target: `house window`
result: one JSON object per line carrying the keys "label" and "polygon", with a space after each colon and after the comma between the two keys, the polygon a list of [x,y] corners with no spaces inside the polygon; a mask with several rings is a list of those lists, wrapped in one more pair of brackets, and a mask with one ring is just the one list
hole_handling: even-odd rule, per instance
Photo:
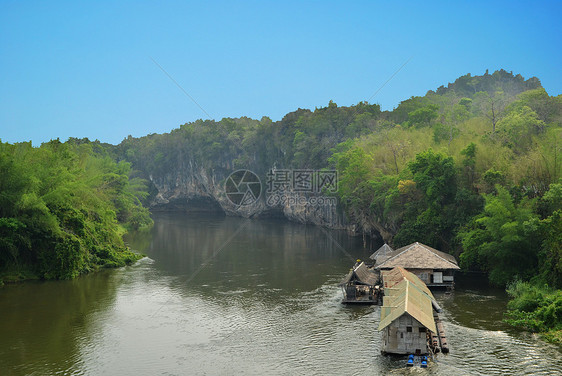
{"label": "house window", "polygon": [[407,326],[406,329],[407,332],[412,332],[412,327],[411,326]]}
{"label": "house window", "polygon": [[403,338],[403,332],[400,333],[400,338]]}
{"label": "house window", "polygon": [[425,333],[426,331],[427,330],[423,327],[419,327],[419,333]]}

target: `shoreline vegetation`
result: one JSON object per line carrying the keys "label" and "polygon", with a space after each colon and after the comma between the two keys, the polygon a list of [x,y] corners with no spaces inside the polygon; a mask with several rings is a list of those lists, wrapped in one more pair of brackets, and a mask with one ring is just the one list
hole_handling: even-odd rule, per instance
{"label": "shoreline vegetation", "polygon": [[534,284],[528,282],[516,281],[508,286],[507,292],[511,299],[508,304],[508,311],[504,321],[512,326],[540,334],[543,339],[554,344],[562,345],[562,325],[559,318],[562,314],[562,290]]}
{"label": "shoreline vegetation", "polygon": [[126,231],[149,227],[152,223],[147,209],[143,207],[141,202],[146,196],[146,181],[135,176],[128,162],[115,162],[102,147],[89,144],[80,144],[70,141],[62,143],[57,139],[35,148],[29,143],[8,144],[0,142],[0,172],[2,176],[0,183],[0,281],[13,282],[28,279],[70,279],[101,268],[119,267],[130,264],[142,257],[125,246],[122,237]]}
{"label": "shoreline vegetation", "polygon": [[393,111],[381,111],[380,105],[363,102],[345,108],[331,101],[327,107],[293,111],[275,123],[266,116],[259,120],[246,118],[194,121],[164,134],[153,134],[138,138],[128,136],[118,146],[70,138],[65,144],[55,140],[33,149],[30,143],[0,144],[0,168],[5,179],[0,182],[0,270],[29,267],[37,277],[54,279],[71,278],[98,268],[119,266],[135,260],[121,240],[124,232],[152,225],[146,205],[153,200],[157,192],[150,180],[173,181],[177,171],[204,170],[211,176],[225,176],[237,169],[248,169],[264,177],[270,168],[316,170],[326,168],[337,169],[339,182],[338,199],[350,223],[363,235],[381,238],[396,247],[418,241],[457,256],[462,269],[485,272],[493,285],[506,287],[511,299],[505,319],[510,325],[541,333],[548,341],[561,344],[562,286],[562,95],[551,97],[537,80],[501,70],[475,77],[468,74],[425,95],[403,100]]}

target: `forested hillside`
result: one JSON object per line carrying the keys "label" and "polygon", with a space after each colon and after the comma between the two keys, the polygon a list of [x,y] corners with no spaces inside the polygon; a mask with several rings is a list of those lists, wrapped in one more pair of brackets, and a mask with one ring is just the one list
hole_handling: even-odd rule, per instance
{"label": "forested hillside", "polygon": [[0,143],[0,252],[0,281],[32,278],[65,279],[102,267],[122,266],[138,259],[139,255],[128,250],[123,243],[122,236],[126,229],[137,229],[151,224],[148,210],[142,206],[139,200],[147,195],[144,180],[131,176],[130,165],[126,162],[116,163],[100,145],[82,144],[72,139],[65,143],[55,140],[34,148],[28,143],[11,144]]}
{"label": "forested hillside", "polygon": [[553,339],[560,341],[562,302],[559,291],[550,289],[562,287],[562,97],[550,97],[536,77],[529,79],[501,70],[479,76],[466,75],[421,97],[412,97],[402,102],[392,111],[382,111],[378,105],[362,102],[350,107],[341,107],[331,101],[327,107],[312,110],[300,109],[275,122],[265,117],[260,120],[246,118],[198,121],[185,124],[167,134],[126,139],[113,150],[115,157],[129,161],[148,178],[168,174],[187,165],[225,174],[237,169],[249,169],[263,176],[271,167],[308,169],[337,168],[339,175],[339,199],[349,220],[358,231],[373,236],[379,236],[396,247],[418,240],[459,257],[463,269],[486,271],[492,283],[502,286],[519,281],[509,289],[514,299],[511,305],[511,323],[535,330],[548,331]]}
{"label": "forested hillside", "polygon": [[154,134],[140,138],[127,138],[113,150],[115,157],[129,161],[148,178],[171,173],[187,165],[228,173],[236,169],[249,169],[263,176],[271,167],[308,169],[337,168],[340,178],[338,195],[349,220],[361,232],[382,238],[397,247],[417,240],[461,257],[462,267],[487,271],[493,283],[504,285],[515,278],[540,278],[554,286],[560,286],[562,267],[556,229],[560,224],[562,162],[562,96],[550,97],[537,78],[527,79],[501,70],[480,76],[466,75],[421,97],[413,97],[402,102],[392,111],[381,111],[378,105],[363,102],[351,107],[340,107],[333,103],[313,111],[300,109],[275,122],[265,117],[258,121],[247,118],[198,121],[182,125],[168,134]]}

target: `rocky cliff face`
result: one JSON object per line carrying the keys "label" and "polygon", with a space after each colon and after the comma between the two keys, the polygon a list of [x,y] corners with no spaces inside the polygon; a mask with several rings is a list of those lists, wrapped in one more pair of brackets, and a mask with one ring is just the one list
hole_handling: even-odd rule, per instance
{"label": "rocky cliff face", "polygon": [[235,205],[226,194],[225,187],[225,182],[231,171],[222,168],[209,171],[203,168],[191,167],[182,169],[160,176],[149,175],[149,179],[157,190],[157,193],[150,204],[151,211],[166,211],[171,210],[192,211],[223,212],[228,215],[250,218],[263,217],[284,217],[292,221],[307,224],[313,224],[335,229],[344,229],[355,233],[355,227],[348,222],[336,198],[332,197],[294,192],[286,192],[273,198],[265,192],[265,187],[263,187],[259,199],[250,205]]}

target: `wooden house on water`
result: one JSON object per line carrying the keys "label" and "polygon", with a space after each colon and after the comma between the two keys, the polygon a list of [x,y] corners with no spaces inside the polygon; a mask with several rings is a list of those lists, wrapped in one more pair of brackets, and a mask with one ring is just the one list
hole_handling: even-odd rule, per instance
{"label": "wooden house on water", "polygon": [[376,261],[374,268],[380,270],[389,270],[396,267],[402,267],[413,273],[429,287],[441,287],[451,289],[454,287],[454,272],[460,269],[454,256],[437,250],[433,248],[417,242],[403,247],[381,256],[376,257]]}
{"label": "wooden house on water", "polygon": [[343,290],[344,298],[341,303],[348,304],[379,304],[382,297],[382,292],[379,287],[379,272],[371,268],[369,268],[362,262],[360,262],[354,266],[340,284]]}
{"label": "wooden house on water", "polygon": [[402,268],[396,268],[390,271],[382,271],[383,283],[389,287],[384,287],[384,298],[378,330],[383,332],[383,340],[382,353],[413,354],[419,355],[427,354],[429,350],[428,339],[437,334],[437,330],[433,312],[433,304],[434,298],[430,291],[420,279]]}

